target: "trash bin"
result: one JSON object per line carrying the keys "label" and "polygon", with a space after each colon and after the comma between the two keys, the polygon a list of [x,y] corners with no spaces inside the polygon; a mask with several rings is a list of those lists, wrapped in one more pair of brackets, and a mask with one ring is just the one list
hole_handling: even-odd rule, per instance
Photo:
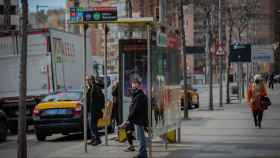
{"label": "trash bin", "polygon": [[234,95],[238,95],[239,91],[238,86],[234,85],[233,87],[232,85],[232,94]]}

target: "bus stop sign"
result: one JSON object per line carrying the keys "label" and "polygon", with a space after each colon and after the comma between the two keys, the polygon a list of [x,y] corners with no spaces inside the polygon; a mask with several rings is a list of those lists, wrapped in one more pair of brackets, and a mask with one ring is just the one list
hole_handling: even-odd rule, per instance
{"label": "bus stop sign", "polygon": [[87,11],[85,11],[83,15],[84,17],[84,21],[90,22],[91,21],[114,21],[118,19],[117,12],[117,8],[115,7],[95,7],[91,10]]}
{"label": "bus stop sign", "polygon": [[94,7],[86,10],[83,8],[70,8],[70,22],[73,23],[92,22],[110,22],[118,20],[117,9],[117,7]]}

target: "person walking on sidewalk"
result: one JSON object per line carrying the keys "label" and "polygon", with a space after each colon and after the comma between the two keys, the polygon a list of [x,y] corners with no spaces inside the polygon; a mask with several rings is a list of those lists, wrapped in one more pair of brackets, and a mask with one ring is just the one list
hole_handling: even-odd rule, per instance
{"label": "person walking on sidewalk", "polygon": [[253,81],[253,83],[251,83],[248,89],[247,96],[248,102],[251,108],[253,114],[255,126],[261,128],[261,124],[263,116],[263,111],[265,110],[261,103],[261,98],[267,96],[267,90],[265,86],[264,80],[262,79],[261,75],[255,75]]}
{"label": "person walking on sidewalk", "polygon": [[98,84],[96,84],[95,78],[92,76],[87,79],[88,86],[87,95],[87,105],[90,112],[90,116],[91,120],[90,122],[91,136],[91,141],[89,144],[96,146],[102,143],[98,132],[98,128],[97,123],[98,125],[98,120],[103,117],[103,113],[102,111],[105,105],[105,98],[101,88]]}
{"label": "person walking on sidewalk", "polygon": [[148,123],[148,101],[147,97],[141,89],[140,90],[141,82],[138,80],[136,79],[132,81],[132,101],[128,118],[128,120],[123,123],[123,124],[119,127],[124,128],[130,123],[134,124],[135,126],[137,136],[140,146],[138,155],[135,157],[133,158],[146,158],[148,157],[147,152],[147,141],[145,135],[145,127],[147,127]]}
{"label": "person walking on sidewalk", "polygon": [[274,75],[275,77],[274,73],[271,73],[271,74],[269,78],[269,88],[273,90],[274,88]]}

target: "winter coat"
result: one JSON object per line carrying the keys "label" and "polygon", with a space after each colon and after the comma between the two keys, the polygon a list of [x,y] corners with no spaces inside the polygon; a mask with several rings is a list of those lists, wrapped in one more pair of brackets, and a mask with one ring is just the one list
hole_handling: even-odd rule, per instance
{"label": "winter coat", "polygon": [[113,97],[113,108],[112,112],[113,110],[112,117],[115,118],[118,116],[119,106],[118,107],[119,103],[119,97],[120,99],[119,92],[119,88],[118,83],[117,85],[113,87],[112,95]]}
{"label": "winter coat", "polygon": [[247,96],[247,100],[249,104],[251,109],[253,112],[258,111],[263,111],[264,109],[261,105],[261,97],[267,96],[267,92],[266,88],[264,84],[262,84],[258,90],[256,87],[256,83],[255,85],[254,83],[250,85],[248,89]]}
{"label": "winter coat", "polygon": [[102,110],[104,109],[105,105],[105,98],[103,93],[101,89],[98,85],[94,85],[94,86],[89,88],[87,92],[87,106],[89,110],[89,112],[94,113],[97,118],[101,118],[103,117],[103,113]]}
{"label": "winter coat", "polygon": [[147,97],[142,90],[139,89],[134,92],[133,91],[132,98],[132,102],[130,106],[130,113],[129,111],[128,121],[132,122],[132,123],[137,125],[144,126],[146,127],[148,124],[148,101]]}

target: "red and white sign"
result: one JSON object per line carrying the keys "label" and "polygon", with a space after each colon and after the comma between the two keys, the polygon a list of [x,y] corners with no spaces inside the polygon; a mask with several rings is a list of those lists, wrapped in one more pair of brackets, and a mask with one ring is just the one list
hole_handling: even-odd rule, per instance
{"label": "red and white sign", "polygon": [[179,48],[179,42],[178,38],[170,36],[169,36],[167,40],[168,40],[167,43],[167,47],[170,48]]}
{"label": "red and white sign", "polygon": [[218,44],[218,48],[217,46],[215,53],[216,51],[216,55],[220,56],[225,54],[224,44]]}

